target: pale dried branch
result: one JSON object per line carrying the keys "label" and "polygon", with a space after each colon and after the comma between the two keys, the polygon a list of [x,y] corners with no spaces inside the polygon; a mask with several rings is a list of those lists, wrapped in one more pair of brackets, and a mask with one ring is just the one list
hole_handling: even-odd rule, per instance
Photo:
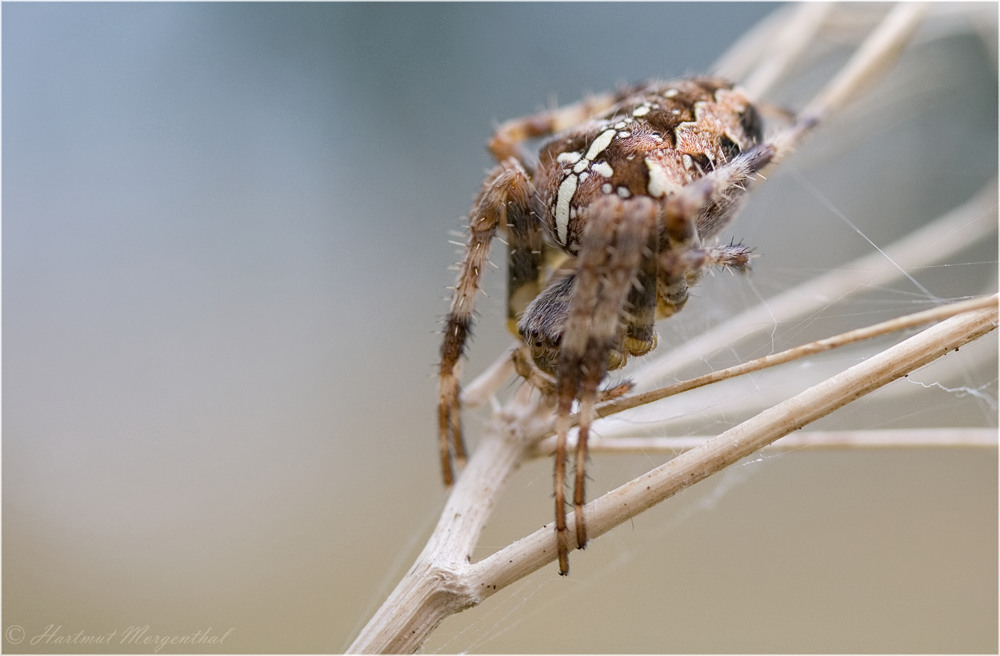
{"label": "pale dried branch", "polygon": [[742,80],[741,86],[755,98],[763,98],[772,87],[802,55],[804,51],[814,40],[836,5],[822,2],[786,6],[749,31],[717,62],[715,68],[718,74],[726,78]]}
{"label": "pale dried branch", "polygon": [[[961,448],[995,448],[999,445],[997,429],[987,428],[942,428],[938,429],[896,429],[841,431],[800,431],[782,438],[764,448],[764,452],[771,451],[805,451],[842,449],[847,450],[938,448],[952,449]],[[702,446],[713,437],[688,435],[681,437],[619,437],[593,436],[587,445],[591,453],[612,455],[668,453],[676,454]],[[541,442],[531,453],[538,456],[551,456],[555,448],[548,442]]]}
{"label": "pale dried branch", "polygon": [[461,391],[461,400],[463,407],[474,408],[484,403],[508,380],[514,372],[514,366],[512,354],[517,345],[513,345],[509,348],[504,350],[498,358],[468,385]]}
{"label": "pale dried branch", "polygon": [[927,13],[927,5],[904,3],[896,6],[877,27],[833,81],[802,110],[801,115],[822,120],[829,114],[837,110],[872,86],[877,79],[882,76],[897,58]]}

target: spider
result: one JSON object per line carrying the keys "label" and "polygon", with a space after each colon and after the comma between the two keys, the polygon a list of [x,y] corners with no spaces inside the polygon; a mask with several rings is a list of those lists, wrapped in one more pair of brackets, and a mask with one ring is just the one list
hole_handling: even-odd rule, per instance
{"label": "spider", "polygon": [[[747,271],[751,250],[740,244],[717,245],[713,241],[735,215],[754,177],[777,156],[776,142],[764,141],[759,110],[744,93],[723,79],[700,77],[638,85],[561,108],[507,122],[498,129],[488,145],[498,163],[487,175],[468,216],[469,234],[441,345],[439,401],[440,458],[445,486],[453,483],[452,461],[463,464],[466,454],[461,431],[458,365],[470,332],[475,300],[492,239],[501,231],[508,241],[508,327],[520,340],[513,354],[516,371],[550,398],[555,407],[557,440],[554,474],[556,540],[560,574],[568,574],[570,545],[566,517],[567,437],[575,404],[579,404],[573,499],[576,549],[588,542],[583,512],[588,435],[598,401],[628,392],[629,382],[601,391],[606,372],[623,367],[630,356],[642,356],[657,347],[654,322],[680,310],[687,300],[689,287],[710,266]],[[535,158],[527,154],[526,141],[546,137]]]}

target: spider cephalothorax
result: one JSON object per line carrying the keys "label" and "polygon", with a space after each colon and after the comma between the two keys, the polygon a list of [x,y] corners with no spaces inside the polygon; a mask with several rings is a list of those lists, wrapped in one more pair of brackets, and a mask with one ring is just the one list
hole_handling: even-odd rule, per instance
{"label": "spider cephalothorax", "polygon": [[[587,543],[583,509],[587,439],[600,384],[608,370],[622,367],[629,356],[643,355],[656,347],[655,319],[676,313],[687,301],[688,288],[708,266],[746,269],[750,251],[742,246],[709,244],[734,215],[751,179],[773,159],[774,147],[762,139],[760,116],[746,95],[720,79],[696,78],[632,87],[621,92],[507,123],[499,129],[489,146],[499,163],[488,175],[469,214],[470,233],[444,335],[440,373],[439,425],[443,474],[447,485],[452,482],[452,459],[462,462],[465,456],[459,417],[459,386],[455,370],[468,336],[475,298],[491,240],[500,229],[508,242],[508,325],[523,343],[515,358],[518,372],[554,399],[557,416],[557,448],[555,468],[556,526],[560,573],[568,573],[568,542],[565,506],[566,443],[574,401],[580,404],[575,479],[576,547]],[[524,140],[553,135],[541,146],[536,160],[521,151]]]}

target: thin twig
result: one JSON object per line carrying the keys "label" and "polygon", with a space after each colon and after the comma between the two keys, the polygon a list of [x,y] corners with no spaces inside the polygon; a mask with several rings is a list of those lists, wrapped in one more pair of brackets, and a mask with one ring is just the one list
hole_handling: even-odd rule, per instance
{"label": "thin twig", "polygon": [[817,97],[812,100],[800,114],[806,117],[821,120],[831,113],[840,109],[848,102],[872,86],[877,79],[882,76],[907,44],[928,11],[927,5],[905,3],[896,6],[865,41],[848,63]]}
{"label": "thin twig", "polygon": [[[764,450],[793,451],[808,450],[860,449],[969,448],[996,448],[998,444],[998,431],[992,428],[940,428],[936,429],[895,429],[840,431],[801,431],[786,436],[767,446]],[[687,435],[680,437],[615,437],[594,435],[589,439],[588,448],[592,454],[615,455],[639,454],[646,455],[658,453],[676,454],[696,448],[714,437],[708,436]],[[530,452],[531,457],[550,457],[554,452],[554,442],[548,440],[538,443]],[[570,446],[575,446],[575,438],[570,438]]]}
{"label": "thin twig", "polygon": [[777,81],[783,78],[790,67],[799,61],[803,53],[814,41],[822,26],[835,6],[831,3],[815,2],[794,6],[795,13],[775,35],[765,43],[766,55],[740,85],[754,98],[765,98]]}
{"label": "thin twig", "polygon": [[[742,86],[755,98],[761,98],[773,82],[770,77],[773,73],[787,71],[789,63],[780,47],[795,46],[799,55],[803,54],[797,48],[800,38],[806,42],[814,41],[827,16],[836,7],[835,3],[814,2],[781,7],[749,30],[728,49],[715,63],[713,70],[722,77],[733,80],[742,80]],[[757,83],[748,83],[757,78]]]}
{"label": "thin twig", "polygon": [[474,408],[486,402],[511,376],[514,372],[514,363],[512,357],[512,352],[517,346],[513,345],[507,349],[490,365],[461,391],[461,403],[463,407]]}

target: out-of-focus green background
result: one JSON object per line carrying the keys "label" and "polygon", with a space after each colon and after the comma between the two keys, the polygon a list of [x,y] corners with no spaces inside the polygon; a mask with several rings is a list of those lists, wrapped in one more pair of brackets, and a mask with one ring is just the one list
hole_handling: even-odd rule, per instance
{"label": "out-of-focus green background", "polygon": [[[166,647],[163,652],[326,652],[343,650],[417,554],[444,501],[436,460],[434,364],[455,248],[449,241],[490,163],[483,146],[496,122],[638,79],[702,72],[733,40],[774,7],[764,4],[25,4],[3,5],[3,651],[151,652],[141,638],[206,635],[222,642]],[[569,579],[548,568],[441,625],[428,651],[518,652],[997,651],[997,455],[995,449],[789,453],[755,458],[636,519],[576,554]],[[988,47],[969,37],[947,39],[898,69],[862,110],[829,127],[761,189],[730,233],[759,252],[752,277],[711,276],[674,324],[661,326],[661,343],[675,344],[749,304],[873,249],[837,213],[882,247],[965,199],[997,172],[996,77]],[[996,336],[963,350],[956,374],[914,374],[920,393],[863,402],[823,423],[824,427],[996,426]],[[914,272],[932,296],[907,282],[877,288],[799,324],[773,326],[775,348],[996,287],[996,245],[993,237],[936,268]],[[540,526],[551,516],[550,462],[538,460],[521,469],[480,546],[483,555]],[[468,373],[481,369],[504,347],[502,273],[488,280]],[[594,457],[592,496],[665,460],[665,454]],[[465,418],[473,443],[484,414]],[[761,355],[744,349],[707,364]],[[830,356],[843,369],[861,355]],[[78,641],[112,634],[103,645]]]}

